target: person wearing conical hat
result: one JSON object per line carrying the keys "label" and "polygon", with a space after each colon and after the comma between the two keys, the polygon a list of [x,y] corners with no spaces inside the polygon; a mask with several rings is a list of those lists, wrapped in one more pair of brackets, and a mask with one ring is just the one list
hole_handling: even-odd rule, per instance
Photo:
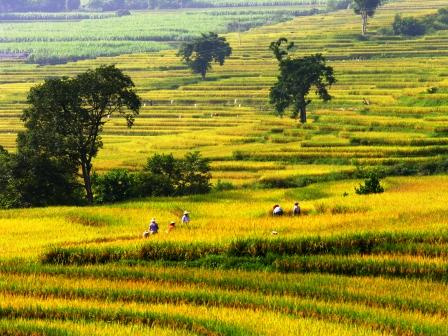
{"label": "person wearing conical hat", "polygon": [[149,226],[149,232],[151,235],[159,233],[158,232],[159,228],[157,223],[155,219],[156,218],[152,218],[152,219]]}
{"label": "person wearing conical hat", "polygon": [[188,225],[190,221],[189,213],[188,211],[184,211],[181,221],[182,221],[182,224]]}

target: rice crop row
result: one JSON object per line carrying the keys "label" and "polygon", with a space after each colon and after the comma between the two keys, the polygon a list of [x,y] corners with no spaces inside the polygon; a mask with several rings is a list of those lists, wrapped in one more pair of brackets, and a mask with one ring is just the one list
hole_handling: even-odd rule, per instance
{"label": "rice crop row", "polygon": [[345,255],[360,254],[364,255],[373,254],[386,254],[391,252],[425,256],[447,256],[446,245],[448,241],[448,236],[441,231],[434,235],[427,233],[414,234],[396,233],[370,234],[358,234],[351,236],[334,236],[327,238],[308,238],[293,240],[264,240],[254,239],[238,240],[224,245],[202,244],[191,244],[155,243],[147,244],[133,250],[118,248],[101,248],[57,247],[50,250],[41,258],[43,262],[63,265],[70,264],[86,264],[107,263],[122,260],[136,260],[155,261],[159,260],[172,261],[190,261],[206,257],[210,255],[226,255],[230,257],[266,257],[270,255],[278,255],[282,256],[293,255]]}
{"label": "rice crop row", "polygon": [[[19,117],[29,88],[50,76],[74,75],[103,63],[114,63],[133,78],[145,104],[133,130],[127,130],[125,124],[112,117],[105,129],[104,146],[93,166],[101,172],[118,167],[140,169],[152,153],[173,153],[177,158],[194,149],[212,160],[213,182],[233,182],[237,189],[187,197],[142,199],[98,207],[59,207],[0,211],[0,333],[72,335],[116,334],[131,335],[390,335],[447,335],[447,265],[448,247],[446,202],[448,181],[444,174],[427,177],[389,177],[382,180],[384,195],[355,196],[354,188],[362,181],[344,179],[358,177],[355,165],[380,168],[392,175],[441,174],[446,167],[448,124],[445,107],[448,39],[445,31],[415,39],[381,37],[379,29],[390,25],[397,10],[407,15],[427,15],[446,5],[443,0],[404,0],[385,4],[370,21],[369,39],[359,39],[359,18],[349,10],[293,20],[225,35],[235,51],[223,67],[215,67],[205,82],[190,73],[171,50],[106,57],[51,66],[39,66],[16,61],[0,61],[0,131],[0,142],[13,149],[15,132],[21,128]],[[274,117],[267,101],[268,90],[276,78],[277,65],[267,46],[283,35],[299,45],[296,55],[321,52],[330,57],[339,81],[331,90],[334,99],[326,105],[314,99],[309,110],[309,124],[300,125],[292,119]],[[283,8],[184,10],[175,14],[179,22],[166,21],[170,29],[191,23],[184,31],[169,31],[180,39],[199,33],[192,19],[204,19],[204,27],[223,29],[240,15],[247,21],[279,16]],[[110,46],[158,43],[151,32],[134,32],[138,27],[128,20],[143,21],[140,26],[163,25],[164,13],[137,13],[129,17],[74,22],[72,27],[89,27],[89,37],[100,22],[128,23],[135,34],[116,33],[98,31],[99,42],[110,34]],[[29,43],[84,43],[76,32],[69,38],[58,30],[59,22],[44,24],[33,22],[9,33],[9,38],[22,39],[32,27],[46,29],[43,40]],[[172,220],[178,221],[183,209],[192,212],[192,222],[166,234],[165,227]],[[158,218],[160,233],[145,240],[140,237],[152,217]],[[282,204],[287,215],[277,219],[270,215],[273,203]],[[302,216],[290,217],[293,202],[300,201]],[[85,49],[95,50],[95,43]]]}

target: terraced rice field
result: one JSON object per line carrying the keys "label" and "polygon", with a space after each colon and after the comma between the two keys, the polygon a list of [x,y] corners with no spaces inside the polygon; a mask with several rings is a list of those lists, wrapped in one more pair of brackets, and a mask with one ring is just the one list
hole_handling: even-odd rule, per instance
{"label": "terraced rice field", "polygon": [[148,11],[133,11],[132,15],[117,17],[114,12],[96,13],[58,13],[48,14],[30,13],[20,14],[12,13],[0,14],[0,59],[10,55],[25,59],[28,63],[47,64],[56,64],[102,56],[114,56],[128,53],[139,53],[178,48],[182,41],[190,40],[204,32],[214,31],[221,34],[230,31],[244,31],[252,27],[285,21],[297,16],[305,16],[317,11],[325,11],[324,3],[306,4],[294,1],[281,6],[267,3],[261,6],[247,7],[236,7],[214,8],[213,4],[204,3],[201,9],[158,10]]}
{"label": "terraced rice field", "polygon": [[[103,207],[27,209],[0,212],[0,247],[0,331],[10,335],[92,335],[108,333],[128,335],[154,334],[181,335],[444,335],[448,332],[447,309],[447,218],[448,180],[446,176],[413,178],[390,178],[385,181],[386,194],[371,196],[354,196],[352,191],[357,181],[335,182],[287,190],[231,191],[202,196],[144,200]],[[304,215],[297,218],[272,218],[268,212],[272,202],[290,203],[301,198]],[[180,209],[191,209],[193,222],[188,226],[180,226],[169,234],[164,232],[164,224],[179,215]],[[162,226],[162,232],[146,241],[139,237],[148,219],[155,215]],[[275,229],[279,235],[270,235]],[[341,196],[348,190],[349,196]]]}
{"label": "terraced rice field", "polygon": [[[285,179],[300,180],[304,175],[317,176],[339,173],[349,176],[355,165],[369,166],[378,164],[395,165],[402,162],[423,164],[446,159],[448,148],[448,120],[446,116],[448,34],[444,31],[416,39],[386,38],[374,33],[368,41],[355,40],[359,29],[359,19],[348,10],[331,14],[300,18],[281,24],[254,29],[247,33],[226,35],[234,49],[233,57],[222,67],[216,67],[207,80],[203,82],[182,65],[173,50],[156,53],[125,55],[113,58],[101,58],[55,66],[42,66],[13,62],[0,62],[0,143],[8,149],[14,149],[15,134],[22,127],[19,118],[29,88],[47,76],[72,75],[103,63],[115,63],[134,78],[145,105],[133,129],[127,129],[121,120],[112,120],[108,125],[105,137],[105,147],[95,163],[99,171],[117,167],[137,168],[143,165],[147,157],[155,152],[170,152],[181,156],[185,151],[198,150],[214,161],[214,179],[231,182],[236,185],[248,185]],[[330,92],[335,96],[331,103],[323,104],[316,101],[311,105],[310,122],[303,126],[288,118],[276,119],[267,103],[268,90],[276,78],[276,64],[266,47],[281,35],[297,42],[299,55],[320,51],[329,58],[339,81]],[[444,1],[429,1],[423,7],[419,1],[397,1],[383,7],[371,22],[370,31],[389,25],[398,9],[408,15],[422,15],[433,12],[444,5]],[[435,86],[438,93],[431,94],[426,91]],[[363,105],[364,98],[371,104]]]}
{"label": "terraced rice field", "polygon": [[[0,335],[385,335],[448,335],[448,274],[448,176],[390,177],[384,180],[385,194],[358,197],[353,191],[360,181],[343,179],[352,176],[357,166],[436,165],[447,160],[448,138],[447,96],[448,32],[443,31],[417,39],[383,38],[374,31],[391,23],[398,9],[406,15],[424,15],[446,5],[442,0],[406,0],[389,3],[371,21],[372,36],[366,41],[356,39],[360,20],[348,11],[304,18],[251,30],[247,33],[226,35],[235,50],[232,58],[202,81],[183,67],[173,51],[102,58],[48,67],[15,62],[0,62],[0,144],[13,151],[16,132],[22,128],[19,118],[28,88],[49,76],[75,74],[103,63],[114,63],[132,76],[146,104],[133,129],[128,130],[120,119],[111,119],[104,134],[104,147],[94,164],[99,172],[115,167],[140,168],[152,153],[163,152],[182,156],[186,151],[197,150],[212,160],[213,180],[233,183],[237,189],[190,197],[141,199],[113,205],[90,207],[59,207],[0,211]],[[339,80],[332,90],[332,103],[312,103],[309,123],[303,126],[290,119],[274,117],[267,103],[268,87],[275,81],[276,65],[266,46],[281,35],[298,42],[298,55],[321,51],[330,59]],[[301,201],[303,216],[272,218],[269,210],[278,202],[289,212],[295,200]],[[165,234],[165,226],[187,209],[192,213],[192,223]],[[151,217],[156,217],[161,227],[161,233],[146,240],[140,237]],[[284,189],[255,187],[287,186],[291,181],[306,187]],[[427,88],[438,87],[437,93],[429,94]]]}

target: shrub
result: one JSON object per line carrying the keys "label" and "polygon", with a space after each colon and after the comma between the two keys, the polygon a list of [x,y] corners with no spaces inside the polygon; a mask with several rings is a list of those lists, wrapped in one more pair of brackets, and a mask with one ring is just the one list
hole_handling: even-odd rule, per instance
{"label": "shrub", "polygon": [[105,203],[121,201],[128,199],[134,196],[133,193],[135,182],[134,176],[124,169],[113,169],[104,175],[100,176],[95,173],[92,177],[92,181],[95,201],[99,203]]}
{"label": "shrub", "polygon": [[186,154],[184,159],[175,159],[172,154],[166,155],[156,154],[149,159],[144,171],[152,174],[154,179],[161,183],[165,195],[183,195],[205,193],[209,192],[211,188],[210,181],[211,176],[210,171],[209,160],[202,158],[198,152],[195,152]]}
{"label": "shrub", "polygon": [[210,170],[209,160],[201,157],[198,151],[191,153],[187,153],[184,159],[178,161],[179,169],[181,176],[177,187],[178,189],[178,194],[184,195],[189,194],[197,194],[206,193],[210,191],[211,187],[210,181],[211,177]]}
{"label": "shrub", "polygon": [[235,186],[230,182],[229,182],[218,180],[215,186],[214,185],[214,190],[219,191],[223,191],[235,189]]}
{"label": "shrub", "polygon": [[211,190],[209,161],[201,157],[197,151],[193,153],[187,153],[184,159],[175,159],[172,154],[166,155],[156,154],[149,158],[146,166],[141,172],[135,173],[131,173],[124,169],[114,169],[101,176],[94,174],[92,180],[95,199],[96,203],[104,203],[121,201],[135,197],[166,196],[186,195],[206,193]]}
{"label": "shrub", "polygon": [[125,9],[121,9],[117,11],[116,12],[116,16],[120,17],[125,16],[130,16],[131,14],[131,12],[129,10]]}
{"label": "shrub", "polygon": [[375,193],[382,193],[384,192],[384,188],[380,185],[380,180],[377,174],[373,172],[369,174],[367,179],[365,181],[363,186],[362,184],[357,188],[355,188],[356,193],[360,195],[363,195]]}
{"label": "shrub", "polygon": [[415,18],[413,17],[403,18],[398,13],[395,17],[392,27],[393,31],[395,35],[418,36],[426,34],[426,29],[425,25]]}
{"label": "shrub", "polygon": [[153,174],[146,171],[136,173],[135,177],[134,194],[137,197],[160,196],[169,196],[175,194],[175,188],[170,178],[166,176],[162,175]]}
{"label": "shrub", "polygon": [[235,160],[240,161],[245,159],[246,157],[247,159],[247,154],[244,153],[244,152],[237,150],[232,153],[232,158]]}

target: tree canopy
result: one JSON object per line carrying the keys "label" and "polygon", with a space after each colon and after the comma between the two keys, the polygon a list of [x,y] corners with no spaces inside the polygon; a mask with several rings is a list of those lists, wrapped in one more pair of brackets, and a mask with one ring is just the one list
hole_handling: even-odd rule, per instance
{"label": "tree canopy", "polygon": [[83,179],[83,184],[88,202],[93,202],[91,182],[92,159],[97,155],[98,151],[102,146],[101,135],[104,125],[112,115],[117,114],[126,119],[128,127],[132,126],[141,106],[141,100],[133,89],[134,85],[130,77],[114,66],[110,65],[87,71],[73,78],[48,79],[42,84],[32,88],[28,96],[29,107],[23,113],[22,118],[25,123],[26,130],[18,135],[19,153],[36,153],[43,157],[56,158],[65,165],[67,171],[81,171],[80,175]]}
{"label": "tree canopy", "polygon": [[417,19],[413,17],[407,17],[403,18],[401,15],[397,14],[392,25],[392,28],[394,35],[417,36],[424,35],[427,29],[425,25]]}
{"label": "tree canopy", "polygon": [[225,61],[232,53],[232,49],[224,37],[220,37],[215,33],[211,32],[207,34],[201,34],[201,36],[183,44],[180,48],[178,54],[191,70],[195,73],[201,74],[203,80],[205,79],[207,71],[208,71],[212,68],[211,63],[214,62],[218,63],[219,65],[223,65]]}
{"label": "tree canopy", "polygon": [[185,158],[176,158],[171,154],[155,154],[147,160],[147,164],[141,172],[130,172],[124,169],[114,169],[103,175],[93,174],[95,201],[99,203],[122,201],[130,198],[154,196],[174,196],[205,193],[209,192],[211,187],[210,182],[211,178],[209,160],[203,157],[197,152],[186,153]]}
{"label": "tree canopy", "polygon": [[383,0],[353,0],[353,8],[355,13],[361,16],[362,20],[362,35],[364,36],[367,32],[367,22],[369,17],[373,17],[375,14],[378,7],[382,4]]}
{"label": "tree canopy", "polygon": [[[316,93],[322,100],[327,101],[332,98],[328,91],[328,87],[336,82],[332,67],[326,65],[326,60],[321,54],[317,54],[298,58],[292,58],[287,54],[294,47],[294,43],[288,43],[287,38],[280,38],[279,40],[271,43],[270,48],[279,62],[280,74],[277,81],[270,91],[270,101],[274,106],[277,114],[282,116],[287,108],[292,104],[292,117],[296,118],[299,116],[302,123],[306,123],[306,112],[307,106],[312,102],[307,97],[312,87],[316,87]],[[286,45],[284,48],[282,44]]]}

